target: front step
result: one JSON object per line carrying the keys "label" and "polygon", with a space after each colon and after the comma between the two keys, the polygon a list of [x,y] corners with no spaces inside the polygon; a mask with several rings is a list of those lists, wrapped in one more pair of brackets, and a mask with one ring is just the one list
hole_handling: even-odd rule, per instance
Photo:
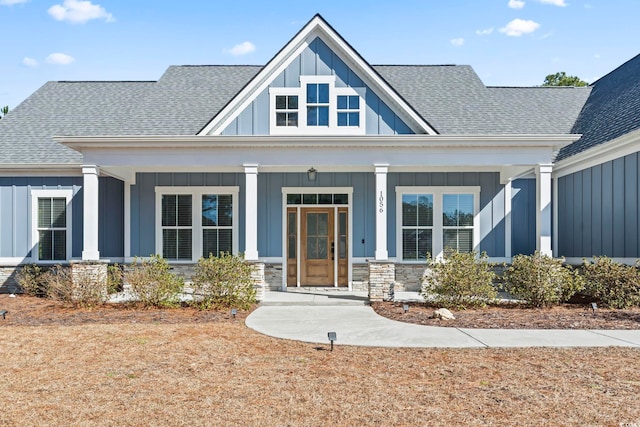
{"label": "front step", "polygon": [[260,304],[264,306],[358,306],[369,305],[368,296],[366,292],[350,292],[347,290],[336,290],[336,288],[294,288],[285,292],[281,291],[267,291],[264,298]]}

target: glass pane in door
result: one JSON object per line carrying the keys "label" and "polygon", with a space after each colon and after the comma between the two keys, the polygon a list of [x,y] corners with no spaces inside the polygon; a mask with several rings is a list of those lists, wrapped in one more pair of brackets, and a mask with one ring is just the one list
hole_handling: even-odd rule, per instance
{"label": "glass pane in door", "polygon": [[315,213],[311,212],[307,214],[307,260],[322,259],[327,259],[328,255],[328,243],[329,239],[328,230],[329,213]]}

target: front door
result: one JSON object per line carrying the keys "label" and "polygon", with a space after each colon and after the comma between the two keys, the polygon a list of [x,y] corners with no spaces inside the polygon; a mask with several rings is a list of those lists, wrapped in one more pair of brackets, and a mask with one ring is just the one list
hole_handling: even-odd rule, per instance
{"label": "front door", "polygon": [[335,251],[334,236],[334,208],[321,208],[305,208],[301,210],[301,285],[310,285],[333,286],[334,282],[334,255]]}

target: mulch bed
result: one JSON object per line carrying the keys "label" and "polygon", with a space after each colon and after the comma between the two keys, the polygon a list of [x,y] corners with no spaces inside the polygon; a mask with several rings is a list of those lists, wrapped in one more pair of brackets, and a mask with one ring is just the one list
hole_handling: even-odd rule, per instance
{"label": "mulch bed", "polygon": [[433,313],[438,307],[431,306],[423,303],[410,303],[408,312],[404,312],[402,303],[383,302],[372,304],[373,309],[380,315],[398,321],[423,325],[465,328],[540,329],[619,329],[623,330],[640,329],[640,308],[619,310],[599,308],[594,312],[590,306],[579,304],[565,304],[548,308],[530,308],[515,304],[504,304],[477,309],[451,310],[456,318],[455,320],[443,320],[432,318]]}

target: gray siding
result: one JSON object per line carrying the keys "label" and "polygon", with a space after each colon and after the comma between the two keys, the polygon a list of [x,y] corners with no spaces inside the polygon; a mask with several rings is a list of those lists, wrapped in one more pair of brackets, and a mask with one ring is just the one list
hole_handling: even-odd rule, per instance
{"label": "gray siding", "polygon": [[[363,82],[321,39],[317,38],[271,83],[270,87],[300,87],[300,75],[336,75],[336,87],[366,87],[366,134],[409,134],[414,132],[368,87]],[[269,100],[268,89],[266,89],[221,133],[225,135],[264,135],[269,134]],[[300,108],[305,108],[301,104]]]}
{"label": "gray siding", "polygon": [[524,254],[527,255],[534,253],[536,246],[535,235],[536,219],[536,183],[535,179],[519,179],[512,182],[512,208],[511,213],[512,255]]}
{"label": "gray siding", "polygon": [[244,200],[245,194],[244,190],[245,184],[244,174],[230,173],[137,173],[136,184],[131,187],[131,256],[138,256],[145,257],[156,253],[155,244],[155,186],[240,186],[238,211],[239,217],[239,251],[244,252],[244,227],[245,215]]}
{"label": "gray siding", "polygon": [[635,153],[559,178],[558,182],[558,255],[568,257],[590,257],[596,255],[605,255],[611,257],[640,258],[640,218],[638,211],[640,200],[640,176],[637,172],[640,168],[640,153]]}
{"label": "gray siding", "polygon": [[[30,190],[35,189],[71,189],[75,192],[72,201],[72,256],[79,259],[82,255],[83,233],[83,206],[82,177],[0,177],[0,258],[25,258],[31,256],[31,243],[29,239],[31,227],[31,216],[30,209],[31,201]],[[123,188],[120,181],[110,178],[100,178],[99,183],[100,198],[99,203],[99,250],[102,257],[123,257]]]}

